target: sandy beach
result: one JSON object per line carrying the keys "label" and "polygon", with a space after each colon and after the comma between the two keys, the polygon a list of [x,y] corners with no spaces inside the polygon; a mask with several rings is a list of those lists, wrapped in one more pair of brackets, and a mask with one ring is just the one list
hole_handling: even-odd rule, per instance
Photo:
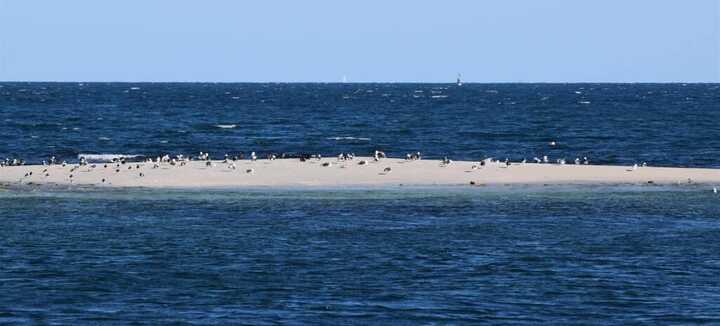
{"label": "sandy beach", "polygon": [[[445,166],[439,160],[408,160],[387,158],[376,162],[369,158],[357,158],[343,162],[335,158],[325,158],[321,160],[313,159],[303,162],[297,159],[260,160],[255,161],[245,160],[234,162],[235,169],[231,164],[213,160],[211,167],[204,161],[191,161],[182,166],[162,162],[156,168],[154,163],[98,163],[85,165],[71,164],[65,165],[40,165],[8,166],[0,168],[0,183],[8,185],[76,185],[107,187],[193,188],[214,187],[239,187],[262,186],[284,187],[303,186],[334,187],[368,186],[497,185],[548,184],[552,185],[575,184],[720,184],[720,169],[615,166],[521,163],[513,163],[509,166],[498,161],[481,166],[478,162],[458,161]],[[368,162],[364,165],[358,164],[362,159]]]}

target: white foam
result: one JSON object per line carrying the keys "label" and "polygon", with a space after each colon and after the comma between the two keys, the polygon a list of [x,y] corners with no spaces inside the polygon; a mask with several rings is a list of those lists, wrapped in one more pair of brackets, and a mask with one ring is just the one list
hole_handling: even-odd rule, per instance
{"label": "white foam", "polygon": [[113,159],[130,158],[140,157],[142,155],[119,154],[88,154],[82,153],[77,155],[79,160],[83,156],[87,161],[98,162],[111,162]]}
{"label": "white foam", "polygon": [[354,137],[347,136],[343,137],[329,137],[326,139],[331,140],[355,140],[370,141],[371,139],[372,138],[360,137]]}
{"label": "white foam", "polygon": [[230,129],[235,128],[238,126],[235,124],[217,124],[219,125],[214,125],[215,127],[223,129]]}

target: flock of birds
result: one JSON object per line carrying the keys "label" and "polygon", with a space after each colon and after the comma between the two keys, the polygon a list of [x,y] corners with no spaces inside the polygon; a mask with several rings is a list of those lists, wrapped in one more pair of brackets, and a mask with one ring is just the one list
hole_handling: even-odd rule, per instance
{"label": "flock of birds", "polygon": [[[206,167],[213,167],[216,163],[211,160],[209,152],[200,152],[196,157],[180,155],[171,156],[167,154],[154,158],[145,158],[143,166],[137,162],[133,163],[122,157],[113,158],[110,162],[98,164],[90,164],[84,157],[80,157],[79,163],[71,166],[68,176],[69,182],[73,183],[74,173],[84,166],[91,170],[99,168],[108,169],[114,169],[114,173],[119,173],[123,170],[136,170],[138,177],[144,177],[146,173],[141,170],[146,163],[152,169],[159,169],[163,163],[172,166],[184,166],[191,161],[203,161]],[[280,158],[297,158],[302,162],[310,160],[322,160],[322,154],[302,154],[293,156],[286,154],[268,154],[267,159],[271,161]],[[237,162],[246,159],[242,152],[238,155],[232,156],[225,154],[222,163],[231,170],[238,170]],[[473,171],[489,164],[502,164],[510,167],[511,161],[507,158],[503,161],[487,158],[472,166]],[[23,166],[26,162],[21,159],[13,159],[7,158],[0,162],[0,167],[9,166]],[[70,164],[66,161],[59,162],[54,156],[42,161],[43,166],[59,165],[65,167]],[[353,161],[356,157],[354,153],[342,153],[337,156],[338,162]],[[423,155],[419,152],[405,154],[405,161],[421,160]],[[534,157],[532,161],[538,164],[547,164],[552,163],[547,155],[540,157]],[[373,161],[379,161],[387,157],[383,151],[375,150],[372,156]],[[586,157],[578,158],[573,161],[575,165],[590,165],[590,160]],[[452,165],[452,160],[444,156],[440,163],[441,168]],[[634,171],[641,167],[646,167],[647,163],[635,164],[627,171]],[[257,153],[252,151],[247,158],[251,161],[256,161],[258,157]],[[563,157],[552,162],[561,165],[568,164]],[[41,173],[45,178],[50,176],[48,168],[44,168]],[[382,174],[388,174],[393,171],[391,167],[385,167]],[[368,160],[358,160],[357,165],[365,165],[369,164]],[[333,162],[323,162],[321,166],[328,167],[333,166]],[[254,174],[256,169],[248,168],[245,173]],[[717,195],[720,191],[716,186],[711,190]],[[25,178],[33,176],[33,171],[24,174]],[[557,146],[557,142],[551,141],[549,146]],[[109,181],[105,178],[101,178],[101,184]],[[528,160],[524,159],[520,163],[525,164]]]}

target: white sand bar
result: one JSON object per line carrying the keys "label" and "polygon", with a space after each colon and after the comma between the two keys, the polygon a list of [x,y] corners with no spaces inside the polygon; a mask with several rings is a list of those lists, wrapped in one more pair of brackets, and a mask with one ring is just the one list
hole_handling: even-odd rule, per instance
{"label": "white sand bar", "polygon": [[[161,163],[158,168],[153,168],[154,163],[128,163],[117,167],[114,163],[102,164],[80,166],[76,164],[44,166],[40,165],[12,166],[0,167],[0,184],[89,185],[111,187],[192,188],[198,187],[301,186],[315,186],[334,187],[338,186],[465,185],[532,184],[665,184],[691,183],[720,184],[720,169],[640,167],[634,169],[628,166],[570,165],[524,163],[514,163],[510,166],[500,163],[492,163],[480,167],[478,162],[453,162],[446,166],[435,160],[408,161],[401,159],[385,159],[375,162],[370,158],[357,158],[347,161],[339,161],[335,158],[325,158],[321,160],[312,159],[305,162],[295,159],[260,160],[256,161],[242,160],[234,163],[236,168],[232,169],[229,163],[214,160],[209,168],[204,161],[192,161],[183,166]],[[368,164],[360,165],[360,160],[366,160]],[[331,162],[331,167],[322,165]]]}

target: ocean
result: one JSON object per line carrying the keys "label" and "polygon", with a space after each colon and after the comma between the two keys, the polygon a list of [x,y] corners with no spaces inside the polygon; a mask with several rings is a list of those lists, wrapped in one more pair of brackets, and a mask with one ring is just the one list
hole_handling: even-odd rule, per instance
{"label": "ocean", "polygon": [[[99,189],[79,187],[11,187],[0,190],[0,324],[407,324],[551,324],[720,323],[720,197],[703,186],[618,185],[614,186],[546,186],[331,188],[197,190]],[[320,84],[4,83],[0,84],[0,158],[20,158],[37,163],[51,156],[75,162],[80,154],[156,155],[207,152],[220,159],[224,153],[318,153],[329,157],[345,151],[363,155],[379,148],[394,157],[421,150],[425,157],[476,160],[487,157],[516,160],[545,155],[556,158],[588,157],[592,164],[630,164],[644,162],[658,166],[720,167],[720,84],[466,84],[461,87],[445,84]]]}

